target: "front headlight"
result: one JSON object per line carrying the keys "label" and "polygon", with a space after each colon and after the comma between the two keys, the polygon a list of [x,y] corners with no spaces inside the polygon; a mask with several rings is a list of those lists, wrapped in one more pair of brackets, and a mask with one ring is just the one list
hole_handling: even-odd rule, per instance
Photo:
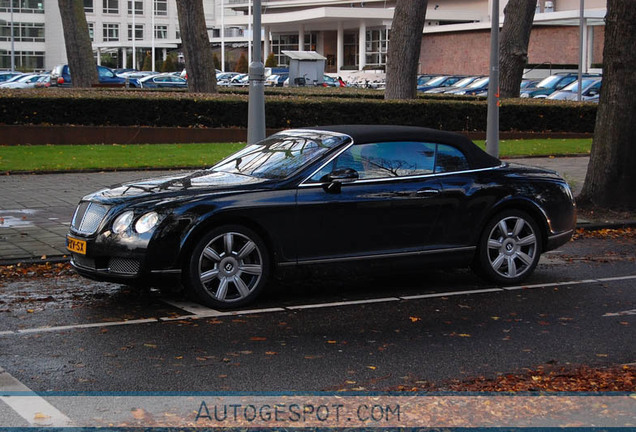
{"label": "front headlight", "polygon": [[139,218],[135,225],[135,229],[139,234],[145,233],[149,231],[158,223],[159,217],[157,213],[153,211],[145,214]]}
{"label": "front headlight", "polygon": [[127,230],[131,224],[133,219],[134,214],[133,211],[126,211],[116,218],[113,224],[112,231],[116,234],[120,234]]}

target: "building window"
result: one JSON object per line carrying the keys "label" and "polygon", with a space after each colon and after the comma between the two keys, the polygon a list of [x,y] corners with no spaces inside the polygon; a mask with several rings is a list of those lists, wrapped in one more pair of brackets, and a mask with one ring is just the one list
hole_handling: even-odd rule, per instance
{"label": "building window", "polygon": [[164,25],[156,25],[154,29],[154,34],[156,39],[167,39],[168,26]]}
{"label": "building window", "polygon": [[44,13],[44,0],[0,0],[0,12],[11,12],[12,8],[14,13]]}
{"label": "building window", "polygon": [[358,37],[358,33],[351,33],[345,32],[344,35],[343,58],[344,64],[342,65],[346,68],[352,68],[357,69],[359,64],[359,59],[358,54],[359,50]]}
{"label": "building window", "polygon": [[88,25],[89,37],[92,43],[93,41],[94,43],[94,23],[90,22],[88,22],[87,25]]}
{"label": "building window", "polygon": [[[44,63],[45,53],[42,51],[16,51],[14,53],[15,65],[16,69],[25,70],[31,70],[44,69]],[[11,52],[7,50],[0,50],[0,68],[7,69],[11,69]]]}
{"label": "building window", "polygon": [[[14,22],[14,40],[17,42],[45,42],[45,23],[36,23]],[[11,23],[4,21],[0,21],[0,41],[11,41]]]}
{"label": "building window", "polygon": [[167,0],[154,0],[154,12],[155,16],[166,16],[168,15],[167,11],[168,9],[167,4]]}
{"label": "building window", "polygon": [[119,24],[103,24],[103,40],[104,42],[113,41],[119,41]]}
{"label": "building window", "polygon": [[304,49],[299,48],[299,38],[298,34],[276,34],[272,35],[272,40],[271,49],[275,56],[278,66],[285,66],[289,65],[289,57],[282,53],[282,51],[312,50],[316,49],[316,33],[309,33],[305,34]]}
{"label": "building window", "polygon": [[[135,8],[135,14],[138,15],[143,15],[143,1],[139,0],[134,0]],[[133,2],[132,0],[128,0],[128,15],[132,15],[133,7]]]}
{"label": "building window", "polygon": [[103,13],[108,14],[115,14],[119,13],[119,5],[118,0],[103,0]]}
{"label": "building window", "polygon": [[93,13],[94,11],[94,9],[93,0],[84,0],[84,9],[85,13]]}
{"label": "building window", "polygon": [[373,66],[382,66],[386,65],[386,56],[388,48],[388,31],[385,29],[372,29],[366,31],[366,45],[365,49],[366,61],[366,65]]}
{"label": "building window", "polygon": [[[144,25],[142,24],[135,24],[135,40],[143,40],[144,38]],[[132,39],[132,25],[128,23],[128,38],[127,40],[131,41]]]}

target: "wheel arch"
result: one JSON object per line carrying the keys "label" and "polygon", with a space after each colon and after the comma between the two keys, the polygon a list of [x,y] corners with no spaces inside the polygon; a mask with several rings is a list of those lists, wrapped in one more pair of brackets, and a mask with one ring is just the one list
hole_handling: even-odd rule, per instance
{"label": "wheel arch", "polygon": [[550,232],[549,220],[547,215],[539,205],[530,199],[523,197],[508,197],[508,198],[497,203],[485,217],[481,222],[479,231],[476,238],[479,239],[486,224],[496,215],[504,211],[511,210],[518,210],[523,211],[532,217],[541,231],[541,246],[542,250],[545,250]]}
{"label": "wheel arch", "polygon": [[253,231],[262,239],[270,254],[270,270],[275,267],[275,263],[280,255],[280,252],[276,243],[263,226],[253,219],[248,217],[231,214],[216,214],[200,219],[182,238],[178,259],[178,263],[181,268],[186,264],[191,251],[193,250],[200,238],[208,232],[215,228],[227,225],[238,225],[249,229]]}

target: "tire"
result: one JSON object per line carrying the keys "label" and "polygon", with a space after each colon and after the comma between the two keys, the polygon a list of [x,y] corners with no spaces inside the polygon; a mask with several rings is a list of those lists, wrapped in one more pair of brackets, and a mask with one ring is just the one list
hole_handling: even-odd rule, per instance
{"label": "tire", "polygon": [[251,302],[258,296],[267,282],[269,275],[269,254],[264,243],[258,235],[250,229],[240,226],[229,225],[220,227],[209,232],[195,246],[190,256],[185,273],[185,281],[186,289],[190,292],[202,303],[213,308],[224,309],[238,307]]}
{"label": "tire", "polygon": [[535,220],[527,213],[517,210],[508,210],[498,214],[489,221],[484,228],[480,237],[474,269],[483,277],[496,283],[509,284],[519,283],[529,277],[537,266],[541,254],[542,234]]}

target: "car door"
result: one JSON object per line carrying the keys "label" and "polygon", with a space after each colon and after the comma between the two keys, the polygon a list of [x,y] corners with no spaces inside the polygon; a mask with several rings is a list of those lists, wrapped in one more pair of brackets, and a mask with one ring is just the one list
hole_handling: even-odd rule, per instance
{"label": "car door", "polygon": [[[435,144],[414,142],[386,142],[353,145],[320,169],[299,187],[297,195],[297,254],[299,262],[357,258],[375,255],[397,255],[414,253],[435,247],[429,243],[432,231],[438,222],[441,186],[434,173]],[[350,177],[341,181],[332,179],[340,173]]]}

